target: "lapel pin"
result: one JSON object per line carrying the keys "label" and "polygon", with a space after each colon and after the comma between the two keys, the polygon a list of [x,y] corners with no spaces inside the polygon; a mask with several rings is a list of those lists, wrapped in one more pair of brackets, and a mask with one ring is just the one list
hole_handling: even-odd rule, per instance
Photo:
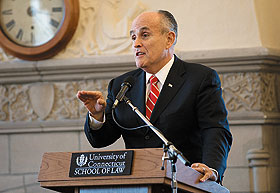
{"label": "lapel pin", "polygon": [[168,86],[172,88],[173,86],[173,85],[169,83]]}

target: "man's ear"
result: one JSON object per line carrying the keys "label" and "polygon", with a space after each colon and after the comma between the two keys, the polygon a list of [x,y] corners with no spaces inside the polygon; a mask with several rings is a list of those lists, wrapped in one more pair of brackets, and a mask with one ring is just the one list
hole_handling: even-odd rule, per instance
{"label": "man's ear", "polygon": [[168,49],[172,46],[173,46],[174,43],[176,39],[176,35],[173,31],[169,31],[167,35],[167,43],[166,48]]}

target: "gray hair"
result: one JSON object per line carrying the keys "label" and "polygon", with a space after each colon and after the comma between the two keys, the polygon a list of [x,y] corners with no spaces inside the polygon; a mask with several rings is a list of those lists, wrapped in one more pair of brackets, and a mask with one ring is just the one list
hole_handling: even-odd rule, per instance
{"label": "gray hair", "polygon": [[163,16],[163,22],[164,22],[163,24],[165,29],[163,30],[172,31],[176,34],[174,35],[176,35],[174,44],[172,45],[175,45],[177,41],[178,34],[177,29],[178,31],[178,26],[176,20],[173,15],[169,12],[165,10],[158,10],[157,12],[161,15]]}

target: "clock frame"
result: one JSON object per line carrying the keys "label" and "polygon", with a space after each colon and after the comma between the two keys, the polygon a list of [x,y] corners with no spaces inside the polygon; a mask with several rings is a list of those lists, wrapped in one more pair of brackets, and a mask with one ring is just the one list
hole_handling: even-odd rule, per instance
{"label": "clock frame", "polygon": [[63,22],[59,30],[51,40],[39,46],[29,47],[22,46],[12,41],[0,30],[0,46],[8,53],[16,57],[26,60],[35,61],[40,60],[47,59],[56,55],[60,51],[65,48],[67,44],[71,39],[77,27],[79,18],[79,0],[64,0],[65,14]]}

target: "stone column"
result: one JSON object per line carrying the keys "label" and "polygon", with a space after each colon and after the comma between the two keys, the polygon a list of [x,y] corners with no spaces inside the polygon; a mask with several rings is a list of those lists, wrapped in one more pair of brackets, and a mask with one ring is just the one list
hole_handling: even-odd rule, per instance
{"label": "stone column", "polygon": [[269,162],[270,154],[266,150],[260,149],[252,149],[248,151],[247,156],[248,162],[249,160],[250,174],[251,190],[257,193],[262,192],[262,193],[266,192],[270,192],[269,175],[270,177],[268,165],[269,167]]}

